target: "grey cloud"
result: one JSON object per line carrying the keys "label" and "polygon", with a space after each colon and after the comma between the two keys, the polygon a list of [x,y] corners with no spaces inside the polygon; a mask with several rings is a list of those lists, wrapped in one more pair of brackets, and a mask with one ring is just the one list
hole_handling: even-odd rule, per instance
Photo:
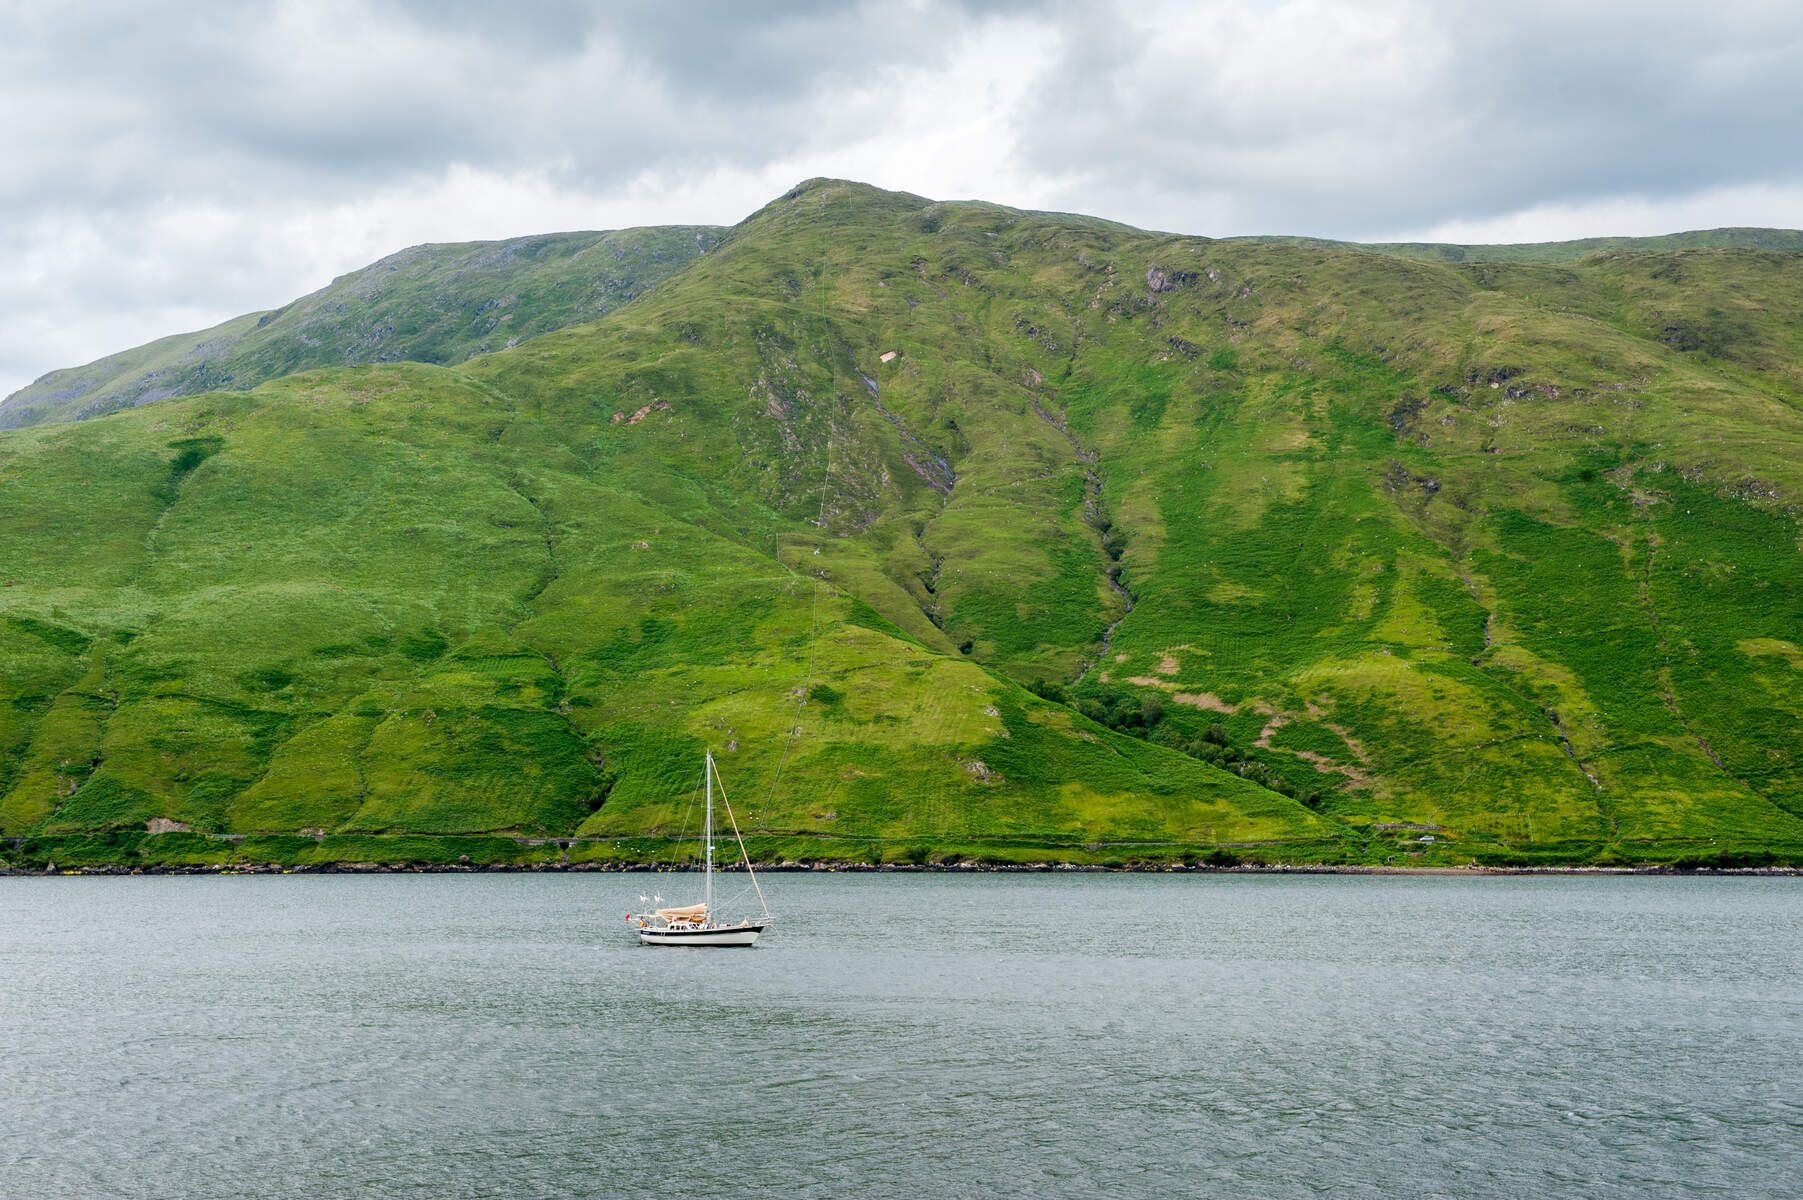
{"label": "grey cloud", "polygon": [[[1162,26],[1143,4],[879,3],[845,6],[824,0],[668,5],[550,1],[506,8],[477,0],[366,0],[329,7],[215,4],[17,6],[0,57],[0,101],[11,132],[0,209],[16,225],[53,208],[131,212],[148,198],[177,196],[253,205],[262,195],[339,197],[463,163],[500,171],[539,170],[588,188],[616,185],[644,171],[758,165],[816,143],[823,121],[848,95],[949,55],[984,20],[1023,15],[1063,34],[1063,58],[1046,69],[1017,131],[1016,162],[1042,176],[1064,179],[1073,205],[1154,196],[1163,210],[1233,226],[1349,235],[1616,194],[1673,195],[1711,185],[1795,177],[1799,159],[1786,153],[1803,107],[1803,11],[1781,5],[1717,4],[1705,19],[1673,4],[1402,6],[1392,27],[1327,64],[1255,36],[1262,26],[1291,19],[1306,36],[1309,16],[1381,25],[1382,8],[1320,4],[1175,6]],[[1229,38],[1188,62],[1159,57],[1159,49],[1197,20],[1222,22]],[[869,114],[875,124],[909,103],[899,87]]]}
{"label": "grey cloud", "polygon": [[[241,199],[261,186],[288,192],[374,185],[456,161],[498,169],[566,169],[584,181],[623,179],[642,169],[696,160],[756,164],[808,141],[818,109],[853,84],[945,51],[985,11],[948,3],[919,6],[551,4],[515,8],[473,3],[372,3],[325,10],[239,6],[96,11],[77,7],[58,17],[37,16],[29,35],[3,54],[8,93],[34,110],[39,131],[16,148],[0,199],[26,205],[32,198],[128,205],[143,194],[218,194]],[[319,42],[295,44],[294,23]]]}
{"label": "grey cloud", "polygon": [[1241,48],[1227,47],[1181,74],[1158,73],[1148,39],[1121,36],[1135,8],[1090,9],[1066,28],[1064,58],[1035,97],[1019,152],[1037,170],[1074,172],[1080,187],[1123,195],[1154,187],[1170,212],[1192,196],[1215,232],[1300,232],[1358,237],[1455,218],[1481,218],[1549,203],[1572,203],[1619,195],[1672,196],[1720,185],[1796,180],[1803,166],[1792,147],[1803,100],[1803,11],[1787,5],[1724,5],[1700,19],[1693,8],[1666,4],[1445,6],[1411,6],[1385,42],[1394,57],[1383,80],[1354,56],[1370,48],[1353,45],[1339,61],[1314,62],[1327,79],[1297,74],[1310,66],[1268,46],[1255,74],[1217,69]]}

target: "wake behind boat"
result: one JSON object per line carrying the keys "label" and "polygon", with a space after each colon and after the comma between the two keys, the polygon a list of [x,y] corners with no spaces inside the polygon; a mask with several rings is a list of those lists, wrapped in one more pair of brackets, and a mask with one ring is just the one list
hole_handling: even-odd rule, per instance
{"label": "wake behind boat", "polygon": [[627,921],[637,923],[640,943],[650,945],[698,946],[752,946],[771,920],[771,916],[752,868],[722,783],[720,794],[747,873],[762,910],[762,920],[742,919],[734,923],[716,913],[713,898],[713,855],[712,822],[714,790],[718,774],[710,750],[704,755],[704,781],[706,800],[704,811],[702,868],[704,896],[701,903],[678,907],[659,907],[650,915],[627,914]]}

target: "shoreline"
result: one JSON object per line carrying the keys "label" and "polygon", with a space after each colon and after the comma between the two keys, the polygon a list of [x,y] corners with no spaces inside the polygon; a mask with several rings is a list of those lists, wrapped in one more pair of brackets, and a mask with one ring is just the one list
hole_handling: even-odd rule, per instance
{"label": "shoreline", "polygon": [[[1538,865],[1395,866],[1391,865],[1251,864],[1218,865],[1177,863],[1109,866],[1071,862],[874,864],[856,861],[803,863],[789,861],[757,865],[761,873],[993,874],[1000,873],[1060,874],[1378,875],[1460,877],[1515,876],[1610,876],[1803,877],[1803,866],[1726,867]],[[187,876],[507,874],[692,874],[692,869],[643,864],[550,861],[525,864],[408,864],[353,862],[283,866],[275,864],[158,864],[129,867],[117,864],[38,868],[0,867],[0,878]],[[720,874],[738,874],[738,869],[716,868]]]}

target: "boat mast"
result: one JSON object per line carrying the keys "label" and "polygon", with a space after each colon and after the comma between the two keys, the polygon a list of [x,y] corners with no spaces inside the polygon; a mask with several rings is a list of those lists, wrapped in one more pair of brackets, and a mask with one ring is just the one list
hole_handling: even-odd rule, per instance
{"label": "boat mast", "polygon": [[[723,780],[720,780],[720,792],[736,840],[741,851],[741,856],[751,883],[758,897],[765,919],[770,919],[771,915],[757,879],[747,850],[745,846],[742,833],[737,824]],[[717,777],[717,766],[713,772]]]}
{"label": "boat mast", "polygon": [[712,845],[711,838],[712,787],[714,768],[710,749],[705,757],[706,791],[706,804],[704,816],[704,912],[711,916]]}

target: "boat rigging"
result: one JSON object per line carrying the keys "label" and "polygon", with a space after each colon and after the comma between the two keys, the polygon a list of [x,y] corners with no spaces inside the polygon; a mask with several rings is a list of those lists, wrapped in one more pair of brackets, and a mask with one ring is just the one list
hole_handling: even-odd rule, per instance
{"label": "boat rigging", "polygon": [[[706,794],[702,838],[703,899],[700,903],[677,907],[659,907],[650,914],[627,914],[627,921],[637,923],[640,943],[650,945],[703,946],[751,946],[773,919],[763,896],[710,749],[704,753],[704,785]],[[716,783],[740,856],[762,911],[762,919],[742,919],[736,923],[722,918],[716,910],[713,895],[714,853],[713,814]]]}

